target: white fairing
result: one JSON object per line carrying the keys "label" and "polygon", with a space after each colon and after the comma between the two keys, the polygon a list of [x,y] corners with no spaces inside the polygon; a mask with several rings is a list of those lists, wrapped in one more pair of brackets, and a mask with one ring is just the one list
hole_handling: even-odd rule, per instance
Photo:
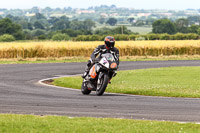
{"label": "white fairing", "polygon": [[109,68],[109,63],[104,56],[100,61],[99,63],[107,68]]}

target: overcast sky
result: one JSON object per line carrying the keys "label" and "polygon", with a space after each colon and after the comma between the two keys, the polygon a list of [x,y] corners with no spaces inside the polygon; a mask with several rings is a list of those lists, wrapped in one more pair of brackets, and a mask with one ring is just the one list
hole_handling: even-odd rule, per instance
{"label": "overcast sky", "polygon": [[14,9],[18,8],[23,9],[28,9],[34,7],[32,6],[37,6],[43,8],[48,6],[54,8],[60,7],[61,8],[70,6],[74,8],[87,8],[91,6],[110,5],[114,4],[118,7],[128,7],[138,9],[186,9],[191,8],[196,9],[200,9],[200,0],[0,0],[0,8],[10,8]]}

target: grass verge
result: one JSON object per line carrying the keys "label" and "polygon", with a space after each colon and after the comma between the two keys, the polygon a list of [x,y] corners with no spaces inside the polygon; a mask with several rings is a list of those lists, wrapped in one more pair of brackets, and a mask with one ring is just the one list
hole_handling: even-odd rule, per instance
{"label": "grass verge", "polygon": [[[200,71],[200,67],[170,67],[166,68],[162,68],[144,69],[138,70],[124,71],[120,71],[116,77],[112,79],[112,84],[107,86],[106,92],[118,93],[129,94],[140,95],[155,96],[176,97],[183,97],[200,98],[200,77],[199,73]],[[59,86],[80,89],[82,81],[81,77],[64,77],[66,78],[62,78],[56,79],[54,80],[53,84]]]}
{"label": "grass verge", "polygon": [[40,133],[38,132],[46,133],[55,132],[59,133],[70,132],[85,132],[89,133],[100,132],[106,132],[113,133],[111,132],[132,133],[136,132],[139,133],[178,133],[182,132],[193,133],[198,133],[200,130],[200,125],[193,123],[183,123],[159,121],[134,120],[128,119],[124,119],[102,118],[91,118],[83,117],[79,118],[73,117],[75,118],[60,116],[44,116],[24,115],[2,114],[0,114],[0,132],[5,133],[14,133],[29,132],[33,133],[35,132]]}
{"label": "grass verge", "polygon": [[[84,62],[88,61],[89,57],[64,57],[60,58],[30,58],[22,59],[24,58],[8,59],[0,59],[0,64],[23,64],[40,63],[59,63],[76,62]],[[120,57],[120,61],[157,61],[178,60],[200,60],[200,55],[195,55],[191,56],[185,55],[181,55],[183,56],[155,56],[126,56]]]}

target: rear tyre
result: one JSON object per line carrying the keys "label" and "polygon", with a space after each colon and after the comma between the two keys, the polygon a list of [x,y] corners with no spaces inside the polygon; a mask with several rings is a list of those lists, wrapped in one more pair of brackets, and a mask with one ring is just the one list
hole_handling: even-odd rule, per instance
{"label": "rear tyre", "polygon": [[101,82],[100,86],[97,87],[96,94],[99,96],[103,95],[103,93],[104,93],[109,81],[109,76],[107,74],[103,74],[105,75],[101,78],[100,84]]}
{"label": "rear tyre", "polygon": [[92,92],[91,91],[90,89],[89,91],[87,86],[84,86],[84,82],[83,82],[81,87],[81,91],[83,95],[88,95]]}

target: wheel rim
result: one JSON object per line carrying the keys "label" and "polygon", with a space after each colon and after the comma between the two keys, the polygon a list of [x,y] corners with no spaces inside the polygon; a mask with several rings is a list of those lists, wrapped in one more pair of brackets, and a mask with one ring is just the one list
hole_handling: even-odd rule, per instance
{"label": "wheel rim", "polygon": [[103,78],[100,79],[100,84],[97,84],[97,91],[99,91],[101,87],[103,82]]}

